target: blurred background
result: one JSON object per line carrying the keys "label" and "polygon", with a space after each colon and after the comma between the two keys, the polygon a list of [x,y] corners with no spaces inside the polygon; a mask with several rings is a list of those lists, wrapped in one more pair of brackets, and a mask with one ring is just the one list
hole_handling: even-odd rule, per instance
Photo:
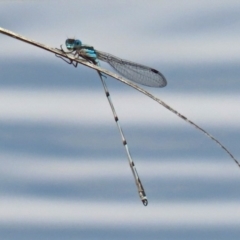
{"label": "blurred background", "polygon": [[[17,239],[37,240],[48,239],[188,239],[240,239],[240,175],[239,168],[221,148],[200,132],[155,102],[131,88],[111,78],[106,80],[133,158],[149,199],[149,205],[145,208],[140,201],[124,149],[100,81],[96,72],[83,66],[74,68],[52,54],[4,35],[0,35],[0,239],[8,240]],[[239,63],[240,59],[240,2],[236,0],[206,1],[173,1],[124,1],[92,1],[34,1],[0,1],[0,26],[51,47],[59,47],[69,37],[75,37],[101,51],[108,52],[119,57],[152,67],[162,72],[168,81],[167,87],[161,89],[145,88],[150,92],[208,131],[227,147],[236,158],[240,160],[240,113],[239,109],[240,73]],[[103,63],[104,68],[111,69]]]}

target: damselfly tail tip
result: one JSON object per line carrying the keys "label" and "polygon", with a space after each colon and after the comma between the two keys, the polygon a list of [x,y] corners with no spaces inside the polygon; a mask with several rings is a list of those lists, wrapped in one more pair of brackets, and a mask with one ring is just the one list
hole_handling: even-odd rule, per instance
{"label": "damselfly tail tip", "polygon": [[142,199],[142,202],[144,206],[147,206],[148,205],[148,201],[145,197],[145,199]]}

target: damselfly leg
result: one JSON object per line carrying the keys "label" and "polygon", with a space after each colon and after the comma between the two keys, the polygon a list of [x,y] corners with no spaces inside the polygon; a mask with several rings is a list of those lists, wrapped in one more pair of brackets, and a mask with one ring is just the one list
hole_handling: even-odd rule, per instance
{"label": "damselfly leg", "polygon": [[74,66],[75,67],[79,66],[78,65],[78,63],[73,60],[71,60],[68,58],[68,54],[73,54],[74,57],[77,58],[80,56],[76,57],[75,53],[76,55],[76,50],[68,51],[70,52],[65,51],[62,47],[62,46],[61,44],[60,49],[56,48],[59,50],[65,54],[66,54],[66,58],[70,61],[68,61],[63,57],[57,54],[54,55],[59,58],[60,58],[67,63]]}

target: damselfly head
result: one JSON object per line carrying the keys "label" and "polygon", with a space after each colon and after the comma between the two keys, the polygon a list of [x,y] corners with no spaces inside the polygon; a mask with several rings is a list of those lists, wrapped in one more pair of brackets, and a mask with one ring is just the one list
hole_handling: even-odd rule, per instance
{"label": "damselfly head", "polygon": [[75,50],[82,45],[82,42],[80,40],[72,39],[70,39],[70,38],[66,40],[65,43],[66,46],[68,50]]}

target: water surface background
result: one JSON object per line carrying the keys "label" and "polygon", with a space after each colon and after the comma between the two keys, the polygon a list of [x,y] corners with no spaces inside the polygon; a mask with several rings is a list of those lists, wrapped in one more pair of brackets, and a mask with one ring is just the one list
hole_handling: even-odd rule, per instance
{"label": "water surface background", "polygon": [[[0,34],[0,163],[0,239],[25,239],[159,239],[239,239],[240,209],[240,173],[237,166],[224,151],[204,135],[178,117],[143,95],[115,80],[108,78],[107,83],[131,152],[149,200],[149,205],[144,208],[139,199],[124,149],[109,106],[96,72],[83,66],[76,69],[57,58],[53,54]],[[239,110],[240,72],[239,64],[240,56],[239,40],[240,14],[240,1],[147,1],[87,1],[0,1],[0,26],[52,47],[59,47],[67,37],[76,37],[102,51],[156,68],[163,73],[169,84],[163,89],[145,88],[212,134],[228,148],[236,158],[240,160],[240,114]]]}

